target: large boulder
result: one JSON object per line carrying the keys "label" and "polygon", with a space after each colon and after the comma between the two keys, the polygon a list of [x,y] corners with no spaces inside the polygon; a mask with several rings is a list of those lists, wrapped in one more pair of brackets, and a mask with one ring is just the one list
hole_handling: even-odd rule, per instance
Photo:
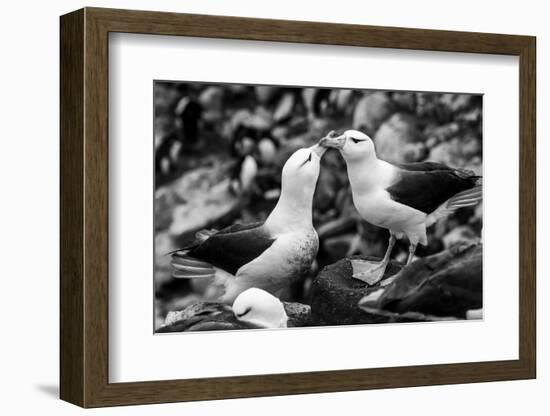
{"label": "large boulder", "polygon": [[403,269],[387,287],[373,295],[367,296],[360,301],[361,308],[370,313],[393,319],[414,318],[414,320],[429,320],[468,319],[470,311],[482,309],[483,292],[482,287],[482,244],[467,243],[458,245],[437,254],[419,259]]}
{"label": "large boulder", "polygon": [[[324,268],[313,281],[311,300],[311,307],[312,319],[315,325],[337,325],[356,324],[379,323],[389,321],[386,317],[368,313],[362,310],[358,306],[359,301],[364,297],[379,289],[386,279],[400,271],[401,267],[398,263],[393,261],[388,265],[384,277],[377,285],[369,286],[365,283],[352,277],[352,263],[346,258]],[[370,260],[378,261],[380,259],[364,258]],[[355,256],[350,259],[363,258]]]}
{"label": "large boulder", "polygon": [[375,285],[369,286],[361,281],[352,278],[352,267],[350,259],[343,259],[323,269],[313,281],[311,307],[313,325],[339,325],[396,322],[428,321],[470,318],[472,310],[482,310],[482,245],[478,243],[464,243],[433,255],[421,258],[404,267],[394,261],[390,263],[382,280]]}

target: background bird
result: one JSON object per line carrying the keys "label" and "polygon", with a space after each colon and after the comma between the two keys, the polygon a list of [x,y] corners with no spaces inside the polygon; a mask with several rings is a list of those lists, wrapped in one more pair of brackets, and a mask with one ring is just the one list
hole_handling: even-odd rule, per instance
{"label": "background bird", "polygon": [[227,330],[238,329],[275,328],[287,328],[288,318],[284,306],[277,298],[263,290],[256,288],[250,288],[241,293],[235,300],[231,308],[224,304],[209,302],[195,304],[180,312],[173,312],[168,314],[165,321],[165,325],[156,331],[162,333],[192,331]]}
{"label": "background bird", "polygon": [[354,277],[373,285],[382,278],[396,240],[406,236],[409,241],[409,252],[407,264],[411,263],[418,243],[427,245],[426,228],[459,208],[477,204],[482,198],[482,188],[479,183],[480,177],[469,171],[462,169],[455,169],[439,163],[427,162],[395,165],[378,159],[373,142],[366,134],[355,130],[349,130],[339,136],[331,133],[319,143],[324,146],[338,149],[346,162],[354,204],[362,218],[375,225],[388,229],[390,233],[388,248],[381,262],[353,261]]}
{"label": "background bird", "polygon": [[212,284],[220,288],[222,293],[221,302],[232,303],[239,294],[248,288],[257,287],[276,295],[287,288],[289,284],[303,276],[309,271],[318,251],[318,236],[312,224],[312,201],[320,169],[320,159],[326,149],[318,145],[307,148],[302,148],[293,153],[283,167],[281,194],[276,206],[264,222],[243,225],[236,224],[218,231],[205,230],[197,233],[196,240],[190,245],[172,253],[173,277],[212,279]]}
{"label": "background bird", "polygon": [[201,121],[203,110],[201,105],[196,101],[186,96],[179,101],[174,111],[174,124],[167,134],[160,137],[155,152],[155,171],[157,176],[162,177],[171,175],[178,169],[178,162],[181,158],[183,151],[192,149],[198,144]]}

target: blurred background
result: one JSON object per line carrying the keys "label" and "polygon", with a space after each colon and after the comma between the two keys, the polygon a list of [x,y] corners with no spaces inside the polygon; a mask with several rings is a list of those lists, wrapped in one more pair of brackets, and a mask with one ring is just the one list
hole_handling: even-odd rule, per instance
{"label": "blurred background", "polygon": [[[374,141],[379,158],[396,163],[429,160],[482,173],[482,96],[466,94],[262,86],[155,81],[154,85],[155,197],[155,300],[156,326],[161,326],[168,311],[182,309],[197,301],[214,299],[207,280],[172,279],[169,253],[193,240],[195,232],[204,228],[221,228],[236,223],[245,223],[264,220],[276,203],[280,192],[280,172],[288,156],[298,148],[309,146],[332,130],[356,129],[367,133]],[[353,205],[345,165],[337,150],[325,153],[313,203],[313,220],[320,239],[319,254],[310,275],[289,289],[284,300],[308,303],[312,279],[321,268],[349,255],[360,254],[382,257],[387,245],[388,231],[368,224],[359,218]],[[428,229],[429,247],[419,246],[416,255],[420,257],[438,252],[459,242],[480,240],[482,224],[482,204],[475,207],[462,209]],[[397,243],[392,257],[403,262],[407,254],[407,241]]]}

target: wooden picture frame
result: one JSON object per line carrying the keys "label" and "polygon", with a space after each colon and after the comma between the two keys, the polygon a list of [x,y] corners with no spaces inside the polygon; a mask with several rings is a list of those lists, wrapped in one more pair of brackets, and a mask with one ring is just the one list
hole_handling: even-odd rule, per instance
{"label": "wooden picture frame", "polygon": [[[86,8],[61,16],[61,172],[60,365],[60,395],[63,400],[85,407],[91,407],[327,392],[536,378],[535,274],[536,233],[535,148],[535,37],[524,36],[428,30],[184,14],[92,8]],[[108,374],[108,80],[108,36],[112,32],[287,42],[512,55],[519,57],[520,173],[519,359],[515,360],[298,373],[126,383],[109,383]]]}

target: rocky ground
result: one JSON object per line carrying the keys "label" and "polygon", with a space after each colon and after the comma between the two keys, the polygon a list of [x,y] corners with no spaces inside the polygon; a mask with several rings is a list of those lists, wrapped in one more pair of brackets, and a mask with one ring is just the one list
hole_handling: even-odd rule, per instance
{"label": "rocky ground", "polygon": [[[233,223],[263,220],[276,202],[280,189],[280,171],[286,159],[295,149],[313,144],[331,130],[341,131],[352,128],[364,131],[373,138],[379,157],[391,162],[436,161],[482,173],[482,100],[480,96],[453,94],[260,87],[233,85],[212,85],[157,82],[155,86],[155,138],[156,160],[155,219],[155,274],[157,327],[162,325],[168,312],[181,310],[199,301],[212,301],[214,294],[204,282],[172,279],[168,253],[192,239],[195,232],[203,228],[219,228]],[[379,257],[384,253],[388,236],[387,231],[366,223],[359,218],[352,203],[347,174],[340,156],[332,150],[324,158],[315,196],[313,217],[320,239],[320,250],[310,276],[288,290],[284,301],[315,306],[314,294],[319,290],[319,271],[332,264],[353,255]],[[458,243],[479,241],[481,234],[483,209],[480,205],[474,208],[464,208],[431,228],[428,235],[429,245],[418,250],[417,257],[424,257],[442,252]],[[395,268],[406,258],[406,242],[401,242],[394,249]],[[363,283],[352,281],[351,286]]]}

